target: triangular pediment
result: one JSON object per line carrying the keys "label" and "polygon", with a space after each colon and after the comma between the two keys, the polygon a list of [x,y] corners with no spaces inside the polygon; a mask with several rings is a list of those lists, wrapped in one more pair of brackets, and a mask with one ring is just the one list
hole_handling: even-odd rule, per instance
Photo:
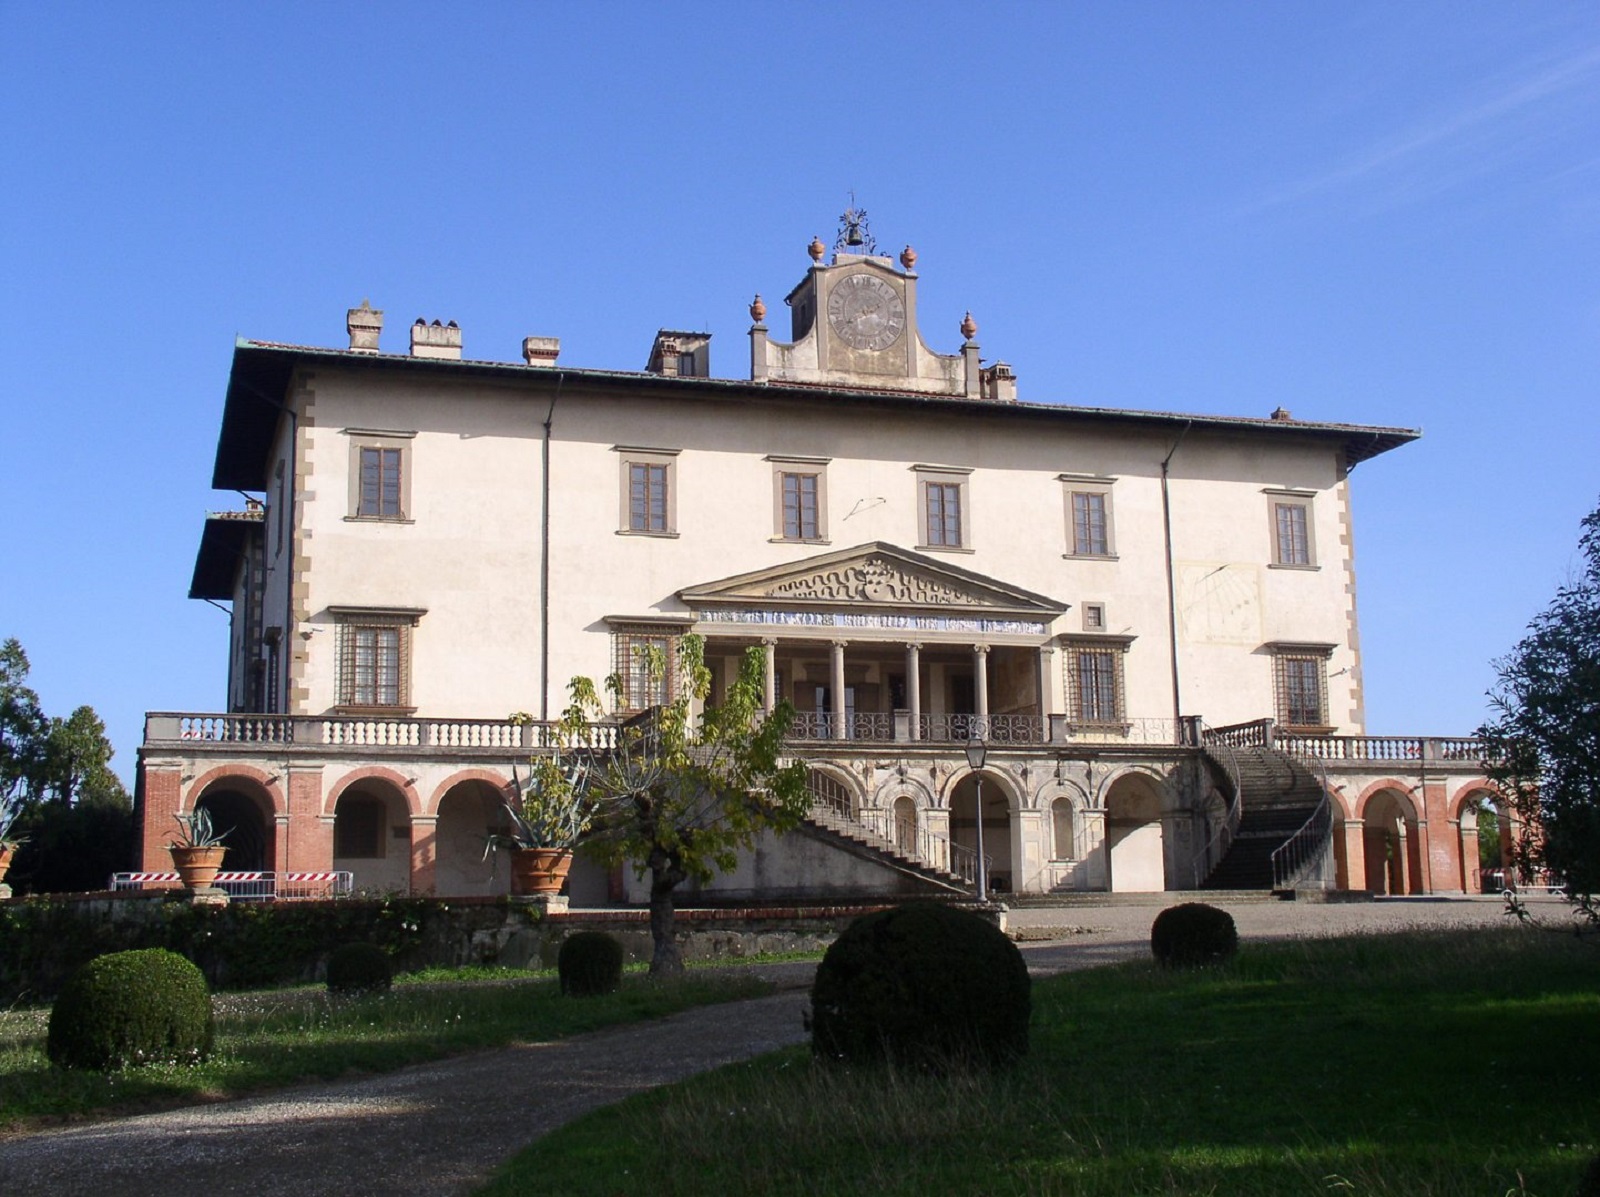
{"label": "triangular pediment", "polygon": [[1043,596],[890,544],[873,542],[680,590],[679,597],[691,607],[759,604],[764,607],[801,609],[876,608],[944,612],[961,611],[997,615],[1016,615],[1048,620],[1062,613],[1067,606]]}

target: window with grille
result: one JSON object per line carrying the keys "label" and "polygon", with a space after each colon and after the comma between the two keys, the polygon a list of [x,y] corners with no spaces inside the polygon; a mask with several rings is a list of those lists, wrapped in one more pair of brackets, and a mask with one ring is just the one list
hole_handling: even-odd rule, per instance
{"label": "window with grille", "polygon": [[675,693],[676,635],[657,629],[640,629],[613,633],[613,671],[621,683],[618,699],[621,711],[639,711],[671,701]]}
{"label": "window with grille", "polygon": [[1065,660],[1070,716],[1075,724],[1122,724],[1126,722],[1124,703],[1123,664],[1125,645],[1119,644],[1068,644]]}
{"label": "window with grille", "polygon": [[410,709],[410,667],[411,635],[416,616],[408,614],[351,612],[338,615],[338,702],[341,707]]}
{"label": "window with grille", "polygon": [[785,539],[814,540],[820,538],[819,507],[819,479],[817,474],[783,472],[781,477],[783,524],[782,534]]}
{"label": "window with grille", "polygon": [[1322,727],[1327,725],[1325,673],[1327,659],[1321,655],[1282,653],[1276,657],[1279,722],[1291,727]]}

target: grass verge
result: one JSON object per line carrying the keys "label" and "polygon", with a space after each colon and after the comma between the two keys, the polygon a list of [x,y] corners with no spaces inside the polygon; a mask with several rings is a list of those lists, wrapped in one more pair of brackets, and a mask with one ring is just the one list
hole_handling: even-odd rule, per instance
{"label": "grass verge", "polygon": [[485,1192],[494,1195],[856,1194],[1197,1195],[1376,1194],[1410,1197],[1568,1197],[1600,1142],[1600,952],[1592,942],[1511,928],[1246,946],[1230,966],[1173,974],[1142,963],[1058,977],[1035,986],[1031,1054],[1022,1066],[998,1076],[923,1077],[815,1066],[804,1048],[786,1051],[629,1100],[568,1125],[520,1154]]}
{"label": "grass verge", "polygon": [[547,1040],[617,1024],[664,1016],[693,1006],[759,996],[771,991],[769,983],[745,976],[703,972],[665,983],[629,975],[616,995],[581,999],[562,998],[553,976],[475,984],[436,976],[431,984],[401,985],[387,995],[334,999],[321,987],[216,996],[217,1042],[213,1058],[197,1066],[150,1066],[106,1074],[60,1070],[50,1065],[44,1051],[48,1009],[0,1010],[0,1130],[13,1130],[64,1117],[181,1105],[354,1072],[382,1072],[463,1052],[511,1043]]}

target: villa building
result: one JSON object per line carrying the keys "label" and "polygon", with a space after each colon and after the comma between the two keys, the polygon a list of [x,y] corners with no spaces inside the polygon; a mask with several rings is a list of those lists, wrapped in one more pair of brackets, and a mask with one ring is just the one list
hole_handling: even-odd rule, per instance
{"label": "villa building", "polygon": [[[1415,430],[1302,421],[1282,409],[1255,419],[1028,403],[1010,365],[981,358],[974,320],[944,312],[955,352],[938,353],[922,339],[914,251],[883,257],[852,218],[832,251],[813,241],[805,275],[788,295],[789,341],[774,340],[760,296],[751,304],[747,378],[712,377],[709,334],[661,330],[638,373],[562,365],[556,338],[528,336],[517,361],[471,359],[456,324],[416,321],[405,354],[383,348],[383,314],[365,303],[347,313],[348,346],[328,349],[240,339],[226,392],[212,484],[260,498],[206,519],[189,595],[232,606],[226,697],[218,713],[150,713],[138,769],[145,869],[163,869],[172,813],[205,806],[229,832],[230,868],[352,871],[359,887],[457,895],[505,887],[481,852],[516,764],[544,748],[571,676],[621,674],[620,717],[661,699],[637,651],[698,632],[720,688],[752,645],[764,651],[766,698],[797,707],[791,752],[808,763],[817,815],[797,832],[765,841],[701,897],[833,898],[971,886],[979,815],[993,888],[1025,893],[1325,885],[1396,893],[1477,889],[1476,810],[1487,789],[1472,740],[1365,736],[1350,491],[1352,470],[1416,438]],[[572,881],[575,903],[638,901],[636,879],[579,867]],[[965,748],[981,736],[988,756],[974,771]]]}

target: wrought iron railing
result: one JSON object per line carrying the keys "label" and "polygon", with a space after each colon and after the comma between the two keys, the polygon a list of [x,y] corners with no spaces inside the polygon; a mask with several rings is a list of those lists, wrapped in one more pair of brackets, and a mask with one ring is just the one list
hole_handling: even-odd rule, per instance
{"label": "wrought iron railing", "polygon": [[1213,833],[1194,862],[1194,884],[1197,889],[1230,849],[1242,816],[1243,783],[1241,773],[1233,747],[1224,736],[1213,737],[1211,730],[1202,726],[1200,735],[1202,747],[1208,758],[1219,766],[1228,780],[1230,791],[1223,821]]}
{"label": "wrought iron railing", "polygon": [[1048,722],[1042,716],[1012,713],[983,715],[971,714],[937,714],[921,713],[918,720],[919,739],[936,743],[954,743],[980,738],[996,744],[1040,744],[1048,741]]}
{"label": "wrought iron railing", "polygon": [[1274,890],[1284,890],[1315,877],[1319,888],[1328,888],[1329,879],[1328,872],[1332,856],[1332,811],[1326,769],[1319,758],[1298,760],[1301,769],[1314,764],[1320,773],[1318,780],[1320,799],[1314,811],[1294,834],[1270,855]]}
{"label": "wrought iron railing", "polygon": [[[841,822],[879,848],[888,850],[920,866],[953,875],[968,885],[976,885],[977,855],[975,851],[921,825],[916,820],[897,817],[891,811],[879,808],[857,809],[851,791],[841,782],[823,772],[813,771],[808,774],[807,785],[815,814],[823,816],[819,821],[826,827],[830,821]],[[985,853],[986,864],[992,868],[993,858]]]}

